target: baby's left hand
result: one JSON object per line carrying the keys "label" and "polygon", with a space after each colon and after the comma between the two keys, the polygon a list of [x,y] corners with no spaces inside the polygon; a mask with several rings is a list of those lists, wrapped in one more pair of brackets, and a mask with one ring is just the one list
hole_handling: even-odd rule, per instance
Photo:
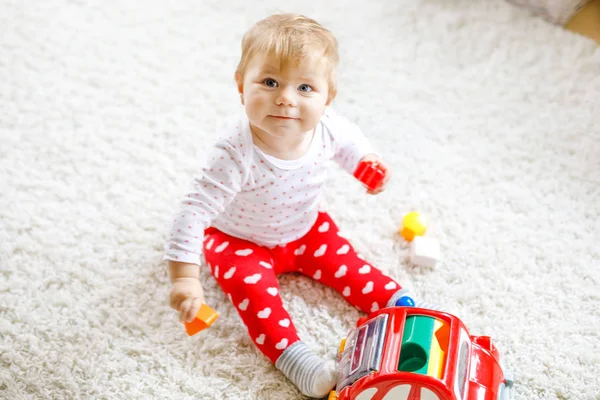
{"label": "baby's left hand", "polygon": [[374,190],[367,189],[367,193],[373,195],[380,193],[385,189],[387,183],[391,178],[391,170],[389,166],[378,156],[374,154],[368,154],[362,158],[360,162],[366,161],[367,162],[373,162],[377,164],[377,167],[383,171],[384,175],[383,181],[380,187]]}

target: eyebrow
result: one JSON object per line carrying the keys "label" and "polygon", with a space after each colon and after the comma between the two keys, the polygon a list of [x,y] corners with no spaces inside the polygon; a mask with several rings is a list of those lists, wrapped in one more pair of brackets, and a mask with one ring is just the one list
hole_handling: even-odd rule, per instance
{"label": "eyebrow", "polygon": [[[265,65],[261,70],[261,74],[279,74],[281,73],[280,69],[272,65]],[[313,74],[309,74],[307,75],[303,75],[297,78],[300,80],[310,81],[313,82],[317,80],[317,75]]]}
{"label": "eyebrow", "polygon": [[266,66],[265,66],[260,70],[264,73],[278,73],[280,72],[279,68],[273,67],[275,66],[268,65]]}

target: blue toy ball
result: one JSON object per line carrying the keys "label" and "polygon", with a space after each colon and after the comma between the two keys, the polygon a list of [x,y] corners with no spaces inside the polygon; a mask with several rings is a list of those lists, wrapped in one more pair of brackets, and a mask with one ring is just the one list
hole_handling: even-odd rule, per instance
{"label": "blue toy ball", "polygon": [[407,296],[403,296],[396,300],[395,306],[402,306],[409,307],[413,307],[415,306],[415,302],[414,301],[411,297]]}

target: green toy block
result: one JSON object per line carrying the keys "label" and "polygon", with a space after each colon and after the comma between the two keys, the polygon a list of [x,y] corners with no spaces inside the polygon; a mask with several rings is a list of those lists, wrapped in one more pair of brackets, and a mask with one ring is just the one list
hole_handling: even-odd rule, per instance
{"label": "green toy block", "polygon": [[398,367],[399,371],[411,372],[426,375],[428,370],[431,346],[434,335],[434,329],[435,319],[430,317],[422,316],[409,316],[406,320],[402,338],[402,342],[399,362]]}

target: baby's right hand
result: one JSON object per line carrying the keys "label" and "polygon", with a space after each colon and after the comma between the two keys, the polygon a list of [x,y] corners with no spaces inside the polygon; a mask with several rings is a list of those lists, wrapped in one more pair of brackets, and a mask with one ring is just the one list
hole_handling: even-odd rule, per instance
{"label": "baby's right hand", "polygon": [[197,278],[181,277],[174,280],[172,284],[169,299],[170,306],[174,309],[180,312],[180,322],[191,322],[197,314],[200,309],[201,305],[205,303],[202,286]]}

